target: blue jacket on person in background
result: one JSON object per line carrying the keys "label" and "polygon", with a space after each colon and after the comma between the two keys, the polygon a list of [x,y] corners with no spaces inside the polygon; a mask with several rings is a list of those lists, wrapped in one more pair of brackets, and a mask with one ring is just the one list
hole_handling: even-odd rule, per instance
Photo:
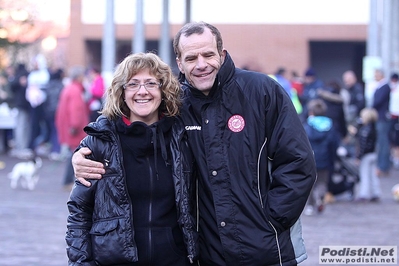
{"label": "blue jacket on person in background", "polygon": [[313,150],[315,158],[316,164],[317,169],[332,169],[336,156],[336,152],[340,142],[340,138],[338,134],[333,125],[332,119],[324,116],[309,116],[304,126],[306,132]]}

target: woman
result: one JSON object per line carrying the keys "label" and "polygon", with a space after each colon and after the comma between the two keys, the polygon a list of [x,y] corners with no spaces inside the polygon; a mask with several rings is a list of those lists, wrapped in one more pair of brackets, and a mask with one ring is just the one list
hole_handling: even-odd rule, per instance
{"label": "woman", "polygon": [[378,119],[378,114],[376,110],[372,108],[363,108],[360,113],[360,119],[361,123],[357,129],[355,126],[350,127],[351,133],[357,138],[358,147],[356,156],[359,169],[359,174],[360,180],[358,188],[357,195],[355,200],[359,202],[364,202],[368,201],[375,202],[379,201],[381,194],[381,187],[379,178],[376,174],[376,160],[377,156],[375,152],[377,135],[376,128],[376,122]]}
{"label": "woman", "polygon": [[91,97],[89,101],[90,115],[90,120],[91,122],[96,121],[99,115],[99,111],[101,108],[102,103],[102,99],[104,92],[105,87],[104,84],[104,80],[99,69],[98,69],[94,67],[88,70],[88,72],[91,82],[89,90]]}
{"label": "woman", "polygon": [[87,134],[82,130],[89,122],[89,110],[84,99],[84,92],[85,90],[82,82],[84,78],[85,72],[84,68],[79,66],[74,66],[68,71],[70,82],[61,90],[55,114],[55,127],[56,125],[58,139],[60,143],[65,149],[69,157],[64,174],[63,183],[65,189],[69,192],[74,182],[74,174],[73,167],[71,162],[72,152],[80,143],[80,142]]}
{"label": "woman", "polygon": [[92,152],[89,159],[104,162],[106,172],[103,179],[93,181],[91,186],[87,187],[77,182],[72,190],[68,204],[69,212],[66,237],[69,265],[188,265],[197,257],[195,222],[189,211],[192,209],[189,190],[194,189],[190,182],[192,161],[186,144],[182,142],[184,131],[177,117],[181,103],[181,89],[170,68],[154,54],[150,53],[131,54],[123,60],[116,69],[111,85],[106,91],[104,107],[97,121],[88,125],[85,129],[88,136],[84,138],[79,147],[88,147]]}

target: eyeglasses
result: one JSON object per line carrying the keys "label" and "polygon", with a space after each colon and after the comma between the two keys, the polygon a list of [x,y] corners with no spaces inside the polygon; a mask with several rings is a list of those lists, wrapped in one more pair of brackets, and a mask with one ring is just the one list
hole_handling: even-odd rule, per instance
{"label": "eyeglasses", "polygon": [[153,81],[149,81],[142,84],[134,82],[128,83],[123,86],[125,90],[133,91],[137,91],[142,87],[140,86],[144,86],[147,91],[154,90],[162,86],[162,83],[160,83]]}

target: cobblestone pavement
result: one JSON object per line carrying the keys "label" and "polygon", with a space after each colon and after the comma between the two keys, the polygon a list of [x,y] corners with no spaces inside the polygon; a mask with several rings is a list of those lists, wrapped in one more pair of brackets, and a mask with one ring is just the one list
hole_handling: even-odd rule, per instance
{"label": "cobblestone pavement", "polygon": [[62,184],[64,169],[64,163],[43,159],[43,165],[39,172],[40,177],[38,183],[33,191],[22,189],[20,185],[15,189],[11,189],[10,184],[10,179],[6,176],[11,170],[15,163],[22,161],[18,159],[9,157],[5,155],[0,155],[0,162],[3,162],[0,171],[0,265],[5,266],[56,266],[67,265],[67,261],[64,236],[65,236],[67,211],[66,202],[70,193],[64,190]]}
{"label": "cobblestone pavement", "polygon": [[[5,155],[0,155],[0,266],[58,266],[67,265],[64,235],[65,237],[67,212],[66,203],[70,192],[63,189],[62,181],[65,163],[43,159],[43,166],[40,170],[40,179],[34,191],[29,191],[21,188],[11,189],[7,173],[11,171],[13,165],[21,160],[9,157]],[[399,182],[399,171],[395,170],[390,173],[390,176],[381,178],[381,183],[383,194],[381,201],[377,203],[357,203],[342,199],[332,204],[327,205],[325,210],[321,215],[302,216],[303,234],[308,254],[308,259],[299,265],[303,266],[311,266],[318,265],[319,256],[318,254],[319,246],[362,246],[366,245],[381,246],[399,246],[399,202],[394,202],[390,191],[393,185]]]}
{"label": "cobblestone pavement", "polygon": [[[391,171],[389,176],[380,178],[382,192],[382,196],[380,202],[373,203],[369,202],[365,203],[359,203],[350,201],[342,195],[340,199],[333,203],[327,205],[324,212],[319,215],[309,216],[302,215],[301,219],[303,227],[303,235],[309,258],[299,265],[304,266],[310,266],[319,265],[319,246],[399,246],[399,203],[393,199],[391,192],[392,187],[399,182],[399,171],[395,169]],[[364,264],[355,264],[358,265],[366,265]],[[397,265],[398,258],[396,258]]]}

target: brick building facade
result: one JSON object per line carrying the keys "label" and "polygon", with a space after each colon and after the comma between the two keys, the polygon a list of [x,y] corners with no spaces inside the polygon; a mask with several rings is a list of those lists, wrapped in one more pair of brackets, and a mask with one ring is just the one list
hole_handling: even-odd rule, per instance
{"label": "brick building facade", "polygon": [[[340,78],[342,73],[348,69],[353,69],[361,78],[362,60],[366,53],[367,25],[355,24],[325,24],[321,25],[309,24],[229,24],[211,23],[219,28],[223,36],[225,48],[229,51],[238,67],[245,67],[267,73],[272,73],[279,67],[285,67],[289,72],[294,71],[302,75],[309,66],[314,67],[320,78],[325,80],[336,77]],[[82,19],[82,0],[71,0],[70,33],[67,52],[68,65],[92,65],[101,66],[101,42],[104,27],[100,24],[83,24]],[[131,50],[131,45],[134,32],[134,25],[128,24],[116,24],[115,32],[116,38],[116,63],[123,59]],[[157,51],[161,30],[161,24],[147,24],[145,28],[146,50]],[[170,24],[170,40],[183,24]],[[175,58],[171,49],[171,59]]]}

